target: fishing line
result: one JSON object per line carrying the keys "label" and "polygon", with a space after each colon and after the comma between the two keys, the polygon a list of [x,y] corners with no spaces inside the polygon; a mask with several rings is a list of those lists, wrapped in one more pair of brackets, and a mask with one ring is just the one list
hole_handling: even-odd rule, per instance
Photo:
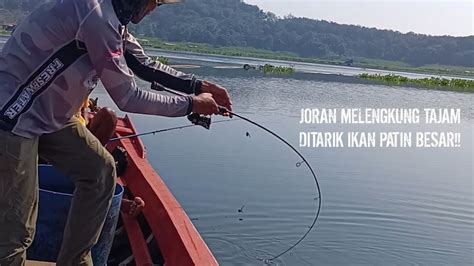
{"label": "fishing line", "polygon": [[[318,200],[318,204],[314,219],[311,225],[307,231],[300,237],[298,241],[282,252],[272,258],[263,260],[265,262],[270,262],[280,257],[288,252],[293,249],[303,241],[314,228],[319,217],[321,209],[321,205],[322,199],[320,185],[316,175],[314,171],[311,166],[303,155],[292,145],[280,136],[264,126],[245,117],[233,112],[228,110],[225,107],[219,106],[219,113],[227,113],[231,115],[239,118],[249,123],[254,125],[272,135],[285,144],[290,148],[303,160],[299,162],[295,165],[298,167],[302,166],[303,162],[307,166],[311,173],[314,179],[318,194],[318,197],[313,199]],[[153,90],[164,91],[168,92],[175,95],[184,96],[183,94],[167,88],[158,83],[153,82],[151,87]],[[250,137],[250,135],[247,131],[247,137]]]}
{"label": "fishing line", "polygon": [[300,167],[303,163],[307,166],[311,173],[314,179],[317,189],[318,195],[317,200],[318,198],[318,205],[316,213],[313,221],[310,227],[300,239],[294,244],[287,249],[275,256],[264,261],[272,261],[280,257],[288,252],[294,248],[305,239],[315,226],[320,213],[321,207],[321,203],[322,199],[321,196],[321,192],[319,182],[316,175],[311,166],[303,155],[287,141],[269,129],[245,117],[230,111],[225,108],[221,107],[219,108],[222,113],[226,112],[241,119],[258,127],[262,129],[275,137],[285,144],[290,148],[300,157],[302,161],[297,163],[297,167]]}

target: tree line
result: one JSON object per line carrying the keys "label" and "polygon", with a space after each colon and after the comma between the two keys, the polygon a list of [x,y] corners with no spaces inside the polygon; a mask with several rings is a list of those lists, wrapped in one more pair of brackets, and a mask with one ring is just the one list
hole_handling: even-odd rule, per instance
{"label": "tree line", "polygon": [[[440,36],[434,36],[412,33],[403,34],[399,32],[351,25],[345,25],[327,21],[295,17],[290,15],[282,18],[270,12],[265,12],[256,6],[247,4],[240,0],[186,0],[185,3],[161,6],[141,23],[131,27],[133,32],[147,36],[156,37],[167,41],[207,43],[217,47],[228,46],[250,47],[275,51],[284,51],[300,57],[310,57],[325,59],[340,59],[363,58],[378,59],[404,62],[413,66],[437,64],[474,67],[474,36],[462,37]],[[30,10],[46,0],[0,0],[0,8]]]}

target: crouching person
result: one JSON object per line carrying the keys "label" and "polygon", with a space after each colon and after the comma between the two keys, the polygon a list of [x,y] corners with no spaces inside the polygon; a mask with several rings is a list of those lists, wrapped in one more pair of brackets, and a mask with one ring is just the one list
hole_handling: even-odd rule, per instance
{"label": "crouching person", "polygon": [[[113,158],[95,136],[74,115],[99,79],[118,107],[123,111],[171,117],[185,116],[191,112],[205,115],[218,114],[218,104],[231,110],[231,104],[227,91],[222,87],[150,61],[134,38],[127,33],[126,26],[130,21],[137,23],[159,5],[168,0],[71,0],[67,1],[53,1],[35,10],[19,25],[4,46],[0,58],[0,265],[24,265],[27,247],[33,242],[37,213],[38,190],[37,163],[39,154],[64,174],[72,178],[76,186],[57,263],[59,265],[92,265],[90,250],[97,240],[104,222],[114,192],[116,173]],[[148,81],[158,82],[168,87],[191,95],[185,96],[166,96],[139,88],[135,81],[134,74]]]}

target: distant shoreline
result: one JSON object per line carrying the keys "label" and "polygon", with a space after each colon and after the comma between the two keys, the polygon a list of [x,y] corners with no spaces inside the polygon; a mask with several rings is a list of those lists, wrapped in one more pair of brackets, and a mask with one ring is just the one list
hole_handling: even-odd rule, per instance
{"label": "distant shoreline", "polygon": [[[338,59],[331,59],[303,58],[284,52],[277,52],[246,47],[213,47],[207,44],[179,42],[165,42],[155,38],[141,37],[145,39],[139,39],[143,46],[159,49],[167,51],[188,52],[200,54],[221,55],[225,56],[248,57],[262,59],[278,60],[290,62],[312,63],[335,66],[347,66],[346,60]],[[353,63],[349,65],[351,67],[374,69],[392,71],[398,71],[425,74],[440,75],[446,75],[464,78],[474,78],[474,68],[463,67],[459,66],[431,65],[417,67],[413,67],[397,61],[390,61],[362,58],[352,58]]]}
{"label": "distant shoreline", "polygon": [[[369,71],[372,70],[403,72],[407,74],[419,74],[435,76],[440,75],[450,76],[447,79],[451,79],[463,78],[472,80],[464,83],[461,79],[464,87],[459,88],[452,86],[439,86],[430,82],[425,78],[419,80],[424,82],[420,82],[415,78],[411,78],[409,82],[392,81],[393,77],[402,78],[395,73],[389,74],[378,74],[372,75],[364,73],[354,75],[354,78],[361,80],[370,80],[374,83],[385,83],[389,85],[403,85],[428,89],[454,91],[461,92],[473,92],[472,84],[474,76],[465,74],[449,72],[436,73],[436,71],[417,71],[413,68],[402,68],[378,67],[374,65],[364,67],[354,64],[352,68],[337,61],[320,61],[316,59],[289,57],[282,58],[279,53],[264,51],[264,54],[254,54],[255,49],[247,48],[236,48],[246,50],[251,53],[243,55],[239,53],[240,50],[235,51],[230,54],[225,50],[221,53],[221,49],[229,49],[227,48],[213,48],[203,44],[181,43],[173,43],[158,41],[153,42],[141,40],[143,47],[153,50],[173,53],[174,52],[185,54],[208,55],[212,56],[235,57],[241,59],[266,59],[270,60],[281,61],[280,63],[296,64],[301,63],[317,64],[327,66],[360,69]],[[3,38],[4,42],[10,35],[0,32],[0,42]],[[189,65],[180,65],[175,67],[182,68],[195,68],[199,66],[193,66]],[[202,50],[202,45],[210,49]],[[386,80],[390,77],[390,82]],[[465,84],[469,84],[465,89]]]}
{"label": "distant shoreline", "polygon": [[[472,68],[458,66],[430,65],[418,67],[413,67],[401,62],[362,58],[354,58],[350,60],[334,59],[302,58],[286,52],[278,52],[247,47],[213,47],[207,44],[197,43],[177,42],[167,42],[154,38],[143,36],[139,40],[143,46],[173,52],[188,52],[202,54],[229,56],[257,58],[262,59],[277,60],[289,62],[311,63],[334,66],[345,66],[380,70],[395,71],[399,71],[413,73],[439,75],[444,75],[457,77],[474,79],[474,67]],[[8,38],[11,33],[4,31],[0,31],[0,37]],[[347,61],[352,61],[352,63],[348,65]]]}

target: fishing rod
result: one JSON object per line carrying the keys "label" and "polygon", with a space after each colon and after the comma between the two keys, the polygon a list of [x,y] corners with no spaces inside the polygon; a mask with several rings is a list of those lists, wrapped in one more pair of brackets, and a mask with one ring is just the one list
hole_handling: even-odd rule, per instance
{"label": "fishing rod", "polygon": [[[231,111],[224,107],[219,106],[219,112],[222,114],[227,113],[231,115],[239,118],[249,123],[254,125],[270,134],[275,137],[282,142],[291,149],[299,156],[302,161],[298,162],[295,166],[300,167],[303,163],[307,166],[311,173],[314,179],[318,194],[317,201],[318,199],[318,205],[316,211],[315,216],[312,223],[307,231],[292,245],[288,248],[277,255],[269,259],[265,259],[264,262],[270,262],[280,257],[288,252],[294,248],[304,240],[313,229],[315,226],[320,214],[322,201],[320,185],[316,175],[314,171],[311,166],[303,155],[292,145],[287,141],[271,130],[262,125],[234,112]],[[210,117],[208,117],[196,114],[192,114],[187,117],[194,125],[200,125],[208,129],[209,129],[211,121]],[[185,95],[173,90],[167,88],[156,82],[152,82],[151,89],[159,91],[164,91],[176,95],[181,96],[185,96]]]}
{"label": "fishing rod", "polygon": [[[156,134],[165,132],[170,131],[188,128],[190,127],[201,126],[203,125],[197,124],[192,124],[190,125],[186,125],[168,128],[151,131],[137,134],[133,134],[114,138],[109,139],[108,143],[109,142],[119,141],[120,140],[133,138],[150,135],[154,135]],[[240,120],[232,120],[228,119],[230,120],[221,120],[213,122],[212,121],[213,124],[220,123],[238,121]]]}
{"label": "fishing rod", "polygon": [[315,173],[311,166],[303,155],[287,141],[269,129],[247,118],[235,113],[230,111],[223,107],[219,107],[219,111],[222,113],[228,113],[241,119],[258,127],[272,135],[288,146],[290,148],[300,157],[302,161],[297,163],[297,167],[300,167],[303,163],[307,166],[311,173],[314,179],[317,188],[318,194],[318,205],[314,220],[309,228],[301,238],[294,244],[287,249],[275,256],[265,261],[272,261],[280,257],[288,252],[294,248],[305,239],[315,226],[320,213],[321,207],[321,192],[319,182]]}

